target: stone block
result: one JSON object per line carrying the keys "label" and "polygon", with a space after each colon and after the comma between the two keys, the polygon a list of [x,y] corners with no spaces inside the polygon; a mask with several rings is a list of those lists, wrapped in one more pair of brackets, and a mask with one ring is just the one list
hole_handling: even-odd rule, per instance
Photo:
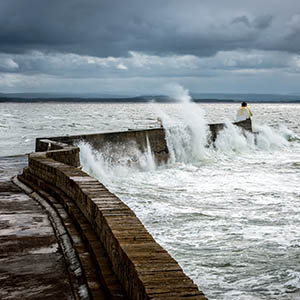
{"label": "stone block", "polygon": [[[97,261],[103,263],[103,269],[107,282],[114,284],[115,279],[107,265],[102,261],[101,254],[105,251],[109,257],[111,265],[114,271],[130,299],[146,299],[163,296],[167,299],[178,296],[177,300],[189,296],[196,297],[200,292],[193,282],[188,278],[167,251],[157,244],[131,209],[103,185],[79,169],[79,148],[73,146],[79,139],[83,139],[98,149],[112,143],[118,145],[134,141],[142,151],[150,143],[152,151],[162,159],[166,158],[168,154],[164,130],[160,128],[143,131],[130,131],[121,133],[112,133],[97,135],[91,135],[43,139],[38,139],[36,143],[36,149],[47,152],[37,152],[29,155],[29,167],[26,175],[45,181],[48,185],[52,185],[73,200],[73,204],[66,198],[64,204],[73,215],[77,222],[81,224],[81,231],[85,233],[86,241],[90,240],[90,246]],[[105,250],[96,246],[98,238],[101,242]],[[92,283],[94,279],[92,273],[89,279]],[[88,232],[92,228],[94,232]],[[57,207],[58,212],[62,209]],[[87,278],[89,274],[87,270]]]}

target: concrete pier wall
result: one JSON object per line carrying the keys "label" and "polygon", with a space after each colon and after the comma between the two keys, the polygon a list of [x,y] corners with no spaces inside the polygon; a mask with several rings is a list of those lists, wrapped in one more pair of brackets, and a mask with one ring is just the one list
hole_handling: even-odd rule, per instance
{"label": "concrete pier wall", "polygon": [[[148,142],[157,161],[167,161],[168,157],[168,149],[163,128],[154,128],[156,129],[135,130],[131,130],[119,132],[114,132],[82,135],[70,136],[54,137],[46,138],[47,139],[58,142],[60,144],[75,145],[78,143],[83,141],[89,144],[95,149],[112,153],[118,153],[122,148],[124,153],[128,150],[130,153],[131,146],[135,147],[143,153],[147,147]],[[45,138],[40,138],[36,140],[36,152],[48,150],[48,145],[44,142]]]}
{"label": "concrete pier wall", "polygon": [[[169,155],[165,132],[164,128],[153,128],[155,129],[135,130],[131,130],[125,131],[83,135],[67,136],[44,138],[40,138],[36,140],[36,152],[50,150],[62,149],[62,147],[73,146],[82,141],[88,143],[95,149],[101,152],[112,153],[118,153],[120,149],[124,152],[121,154],[127,154],[130,156],[131,146],[135,147],[143,153],[147,148],[147,143],[148,143],[157,162],[167,162]],[[224,129],[225,125],[224,123],[220,123],[216,124],[208,124],[209,133],[208,142],[214,142],[216,139],[219,132]],[[252,132],[252,128],[251,119],[233,123],[235,125],[245,130]],[[47,154],[50,155],[56,155],[55,159],[59,161],[59,153]],[[54,145],[45,141],[50,140],[58,143]],[[76,166],[77,157],[75,162],[69,161],[69,164]]]}
{"label": "concrete pier wall", "polygon": [[[36,152],[29,155],[28,166],[19,177],[24,182],[34,181],[36,185],[42,187],[46,185],[52,186],[72,200],[84,216],[107,253],[114,272],[129,299],[143,300],[148,299],[197,299],[202,300],[207,299],[190,278],[185,275],[176,261],[156,242],[130,208],[126,205],[115,195],[110,192],[97,180],[80,170],[79,149],[76,145],[82,141],[89,143],[92,147],[100,151],[108,150],[112,153],[120,148],[127,149],[129,145],[133,145],[143,153],[149,144],[157,161],[168,161],[168,150],[164,128],[143,130],[131,130],[118,132],[59,137],[43,138],[36,139]],[[218,133],[224,128],[225,124],[209,124],[211,142],[216,139]],[[252,132],[251,120],[234,124]],[[93,243],[97,242],[93,237]]]}
{"label": "concrete pier wall", "polygon": [[79,148],[47,139],[40,139],[37,144],[39,150],[50,149],[42,152],[36,152],[29,155],[28,166],[18,178],[22,179],[33,180],[39,185],[39,180],[53,186],[73,200],[93,229],[98,239],[104,246],[109,257],[113,270],[125,291],[129,299],[143,300],[148,299],[197,299],[202,300],[207,299],[190,278],[185,275],[176,261],[156,242],[130,208],[126,205],[115,195],[111,193],[98,181],[77,168]]}

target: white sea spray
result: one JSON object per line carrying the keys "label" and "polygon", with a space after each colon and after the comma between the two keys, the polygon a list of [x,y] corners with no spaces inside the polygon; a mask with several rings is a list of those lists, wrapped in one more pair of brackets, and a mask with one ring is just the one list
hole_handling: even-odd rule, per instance
{"label": "white sea spray", "polygon": [[[137,145],[131,145],[129,155],[115,158],[108,151],[119,152],[112,145],[108,145],[104,152],[98,151],[86,144],[81,146],[81,159],[85,169],[92,173],[133,210],[156,240],[175,258],[183,269],[205,293],[209,299],[295,299],[299,298],[299,288],[300,270],[299,266],[300,186],[299,159],[300,155],[299,124],[300,112],[299,105],[281,104],[250,104],[254,115],[253,126],[258,135],[245,134],[229,124],[219,135],[215,146],[204,148],[205,156],[192,157],[193,149],[188,143],[193,137],[183,117],[183,104],[179,102],[175,104],[88,104],[58,105],[54,111],[59,118],[54,121],[40,116],[53,114],[53,106],[49,104],[37,105],[12,105],[9,111],[15,118],[1,117],[1,152],[17,154],[21,151],[33,151],[35,137],[59,135],[120,131],[129,128],[146,128],[158,126],[157,117],[161,115],[164,125],[172,135],[174,159],[164,166],[150,166],[153,162],[142,164],[136,163],[145,156],[151,157],[148,146],[141,152],[136,151]],[[205,118],[217,123],[235,115],[237,104],[202,104],[195,104],[207,112]],[[30,149],[22,136],[31,140]],[[81,125],[69,127],[75,122]],[[280,113],[281,119],[275,118]],[[176,130],[171,132],[172,125]]]}
{"label": "white sea spray", "polygon": [[183,88],[180,84],[172,84],[167,86],[167,90],[169,97],[177,101],[180,106],[180,114],[179,118],[173,119],[165,114],[161,114],[160,117],[162,119],[164,128],[165,129],[167,142],[170,153],[170,161],[173,163],[177,161],[186,163],[204,159],[207,155],[206,147],[208,135],[208,128],[205,116],[205,112],[197,104],[193,102],[188,90]]}

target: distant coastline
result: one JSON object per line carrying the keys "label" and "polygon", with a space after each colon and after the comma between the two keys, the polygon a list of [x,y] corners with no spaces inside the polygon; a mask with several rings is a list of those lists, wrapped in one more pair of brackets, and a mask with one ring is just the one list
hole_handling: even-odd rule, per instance
{"label": "distant coastline", "polygon": [[[164,95],[157,95],[135,96],[131,97],[127,96],[100,95],[100,96],[89,94],[76,95],[76,94],[67,95],[59,94],[43,94],[39,93],[35,94],[24,93],[6,94],[0,93],[0,103],[10,102],[17,103],[42,103],[46,102],[63,103],[149,103],[153,102],[160,103],[174,103],[179,102],[174,99]],[[192,100],[197,103],[235,103],[245,101],[252,103],[300,103],[300,95],[291,95],[269,94],[222,94],[205,93],[201,94],[191,94]]]}
{"label": "distant coastline", "polygon": [[[157,99],[153,98],[152,100],[148,100],[140,98],[32,98],[27,99],[25,98],[0,98],[0,103],[153,103],[151,102],[160,103],[174,103],[179,102],[171,99],[169,100],[165,100]],[[192,99],[193,102],[198,103],[240,103],[243,99],[239,100],[231,99]],[[277,100],[248,100],[249,103],[300,103],[300,99],[298,100],[281,100],[283,101]]]}

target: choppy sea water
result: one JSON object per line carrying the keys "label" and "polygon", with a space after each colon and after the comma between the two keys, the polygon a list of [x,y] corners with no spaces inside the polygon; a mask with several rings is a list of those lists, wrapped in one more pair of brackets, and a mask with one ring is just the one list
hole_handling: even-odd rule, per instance
{"label": "choppy sea water", "polygon": [[238,107],[234,104],[24,104],[1,103],[0,108],[0,156],[26,153],[34,150],[34,137],[65,135],[157,127],[157,117],[161,118],[167,131],[167,140],[170,150],[170,161],[164,165],[155,165],[150,149],[140,155],[139,164],[129,165],[130,157],[112,162],[85,144],[81,144],[81,159],[85,170],[98,178],[131,207],[157,241],[178,261],[185,273],[191,277],[209,299],[300,299],[300,153],[299,104],[252,104],[254,129],[259,131],[256,143],[251,135],[246,136],[230,126],[221,134],[214,147],[205,147],[205,123],[233,121]]}

